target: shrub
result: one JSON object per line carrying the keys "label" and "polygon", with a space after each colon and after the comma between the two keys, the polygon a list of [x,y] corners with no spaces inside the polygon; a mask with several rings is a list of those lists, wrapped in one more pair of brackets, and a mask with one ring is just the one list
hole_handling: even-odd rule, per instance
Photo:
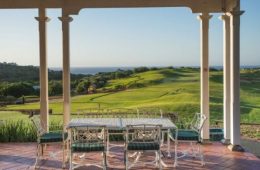
{"label": "shrub", "polygon": [[88,93],[88,88],[90,87],[91,83],[91,82],[87,80],[83,80],[85,81],[81,81],[80,84],[79,82],[76,88],[76,92],[79,93]]}
{"label": "shrub", "polygon": [[123,90],[125,88],[124,85],[119,84],[117,85],[116,85],[112,88],[115,90]]}
{"label": "shrub", "polygon": [[12,96],[0,96],[0,101],[4,103],[9,104],[15,103],[16,99],[16,97]]}
{"label": "shrub", "polygon": [[62,87],[62,83],[59,81],[51,81],[49,84],[49,94],[50,96],[61,95],[62,93],[63,88]]}
{"label": "shrub", "polygon": [[[25,121],[21,120],[13,121],[9,120],[0,125],[0,142],[36,142],[37,138],[37,134],[36,129],[32,123],[30,122]],[[52,121],[51,123],[50,121],[50,131],[62,130],[62,126],[63,127],[61,122],[56,122]]]}
{"label": "shrub", "polygon": [[4,123],[4,124],[0,126],[0,142],[31,142],[36,141],[36,131],[32,124],[27,123],[26,125],[23,120],[19,120],[17,121],[8,121]]}
{"label": "shrub", "polygon": [[35,91],[32,85],[33,84],[22,82],[18,82],[16,83],[12,83],[8,84],[0,89],[1,92],[0,93],[5,96],[11,95],[10,96],[18,97],[17,98],[22,96],[25,95],[34,95],[35,93]]}
{"label": "shrub", "polygon": [[141,83],[135,82],[131,83],[129,83],[126,88],[130,89],[133,88],[140,88],[145,87],[145,85]]}

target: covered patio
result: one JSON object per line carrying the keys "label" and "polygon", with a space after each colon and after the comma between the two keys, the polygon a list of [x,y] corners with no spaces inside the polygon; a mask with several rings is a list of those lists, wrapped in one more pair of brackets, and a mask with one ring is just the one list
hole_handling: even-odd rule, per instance
{"label": "covered patio", "polygon": [[[38,9],[39,15],[36,19],[39,23],[40,71],[40,116],[44,127],[48,127],[49,121],[48,81],[47,48],[46,34],[47,26],[46,24],[49,19],[46,15],[46,9],[51,8],[62,9],[62,14],[59,18],[62,23],[63,47],[63,123],[65,128],[71,119],[70,116],[71,112],[70,71],[70,22],[73,20],[71,15],[78,15],[81,9],[88,8],[128,8],[161,7],[186,7],[191,9],[192,13],[198,14],[198,18],[200,23],[201,47],[200,64],[200,99],[201,103],[200,110],[207,118],[201,134],[205,144],[203,146],[206,164],[203,168],[196,160],[190,159],[181,159],[178,168],[183,169],[257,169],[260,165],[259,159],[252,154],[247,152],[231,152],[234,151],[244,151],[241,146],[240,127],[240,30],[240,15],[244,13],[240,9],[240,0],[137,0],[88,0],[23,0],[6,0],[0,2],[0,9]],[[224,80],[224,97],[223,101],[224,105],[224,138],[223,143],[228,144],[228,148],[220,143],[213,142],[212,144],[208,144],[210,133],[209,135],[210,123],[209,99],[209,22],[211,17],[210,13],[222,13],[221,19],[223,22],[223,34]],[[24,169],[33,168],[35,158],[36,146],[34,143],[11,144],[0,144],[1,153],[0,154],[0,167],[4,169]],[[122,152],[121,148],[116,148],[114,157],[108,158],[111,165],[110,169],[124,169]],[[42,162],[41,169],[57,169],[61,168],[61,161],[55,161],[51,159]],[[165,162],[170,165],[169,169],[173,168],[173,159],[165,157]],[[61,148],[48,146],[47,149],[54,151]],[[96,156],[90,158],[94,160],[100,159]],[[187,147],[182,143],[179,148]],[[142,159],[149,160],[149,156]],[[148,170],[154,167],[147,167]]]}

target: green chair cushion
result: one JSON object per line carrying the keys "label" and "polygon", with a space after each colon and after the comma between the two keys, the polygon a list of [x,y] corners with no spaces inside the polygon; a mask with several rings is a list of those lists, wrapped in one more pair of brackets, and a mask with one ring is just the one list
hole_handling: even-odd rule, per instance
{"label": "green chair cushion", "polygon": [[160,147],[158,143],[156,142],[129,142],[128,145],[127,149],[130,150],[159,150]]}
{"label": "green chair cushion", "polygon": [[[40,138],[40,143],[48,143],[57,142],[61,142],[63,141],[63,137],[62,132],[51,132],[43,134]],[[66,134],[68,133],[64,134],[64,136],[66,139],[68,135]]]}
{"label": "green chair cushion", "polygon": [[221,128],[210,128],[210,134],[216,134],[214,133],[219,134],[223,134],[223,129]]}
{"label": "green chair cushion", "polygon": [[75,152],[89,152],[100,151],[104,151],[105,149],[104,144],[100,143],[73,143],[71,147],[72,151]]}
{"label": "green chair cushion", "polygon": [[[180,129],[179,131],[178,129],[178,134],[177,139],[180,140],[186,140],[199,141],[199,136],[198,132],[197,132],[193,130],[186,130]],[[175,131],[172,131],[171,134],[172,137],[175,138]]]}
{"label": "green chair cushion", "polygon": [[222,128],[211,128],[210,131],[210,140],[213,141],[221,141],[224,137],[224,133]]}
{"label": "green chair cushion", "polygon": [[110,133],[114,133],[123,134],[124,132],[124,130],[120,129],[109,129],[108,132]]}

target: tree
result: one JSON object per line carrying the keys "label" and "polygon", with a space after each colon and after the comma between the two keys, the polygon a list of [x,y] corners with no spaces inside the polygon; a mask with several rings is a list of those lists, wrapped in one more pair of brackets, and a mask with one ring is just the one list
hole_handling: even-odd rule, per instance
{"label": "tree", "polygon": [[145,67],[136,67],[138,68],[134,68],[134,72],[137,73],[139,73],[149,71],[149,68]]}
{"label": "tree", "polygon": [[11,96],[18,97],[16,98],[26,95],[24,96],[29,95],[34,95],[35,93],[35,91],[32,85],[32,84],[21,82],[17,82],[19,83],[11,83],[6,85],[1,88],[1,90],[0,90],[2,95],[7,96]]}
{"label": "tree", "polygon": [[78,84],[76,88],[76,92],[79,93],[88,93],[88,88],[89,88],[91,84],[89,80],[84,80],[79,83]]}
{"label": "tree", "polygon": [[62,89],[63,91],[62,85],[60,81],[51,81],[49,84],[49,94],[50,96],[61,95],[62,93]]}
{"label": "tree", "polygon": [[120,71],[116,71],[115,74],[115,78],[118,79],[126,77],[125,76],[124,72]]}

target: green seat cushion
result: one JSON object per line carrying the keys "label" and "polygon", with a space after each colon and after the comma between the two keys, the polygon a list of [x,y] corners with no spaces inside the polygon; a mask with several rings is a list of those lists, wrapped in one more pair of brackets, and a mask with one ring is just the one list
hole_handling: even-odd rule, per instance
{"label": "green seat cushion", "polygon": [[221,128],[211,128],[210,130],[210,134],[223,134],[223,129]]}
{"label": "green seat cushion", "polygon": [[71,147],[72,151],[75,152],[89,152],[100,151],[104,151],[105,149],[104,144],[100,143],[73,143]]}
{"label": "green seat cushion", "polygon": [[128,145],[127,149],[130,150],[159,150],[160,146],[159,147],[159,143],[153,142],[129,142]]}
{"label": "green seat cushion", "polygon": [[[63,141],[63,137],[62,132],[51,132],[43,134],[40,138],[40,143],[48,143],[57,142],[61,142]],[[67,134],[64,134],[64,137],[67,138]]]}
{"label": "green seat cushion", "polygon": [[114,133],[123,134],[124,132],[124,130],[120,129],[109,129],[108,132],[110,133]]}
{"label": "green seat cushion", "polygon": [[224,137],[224,133],[222,128],[211,128],[210,131],[210,140],[213,141],[221,141]]}
{"label": "green seat cushion", "polygon": [[[178,134],[177,139],[180,140],[186,140],[199,141],[199,136],[198,132],[197,132],[193,130],[184,130],[180,129],[182,130],[178,130]],[[175,138],[175,131],[172,131],[171,134],[172,137]]]}

